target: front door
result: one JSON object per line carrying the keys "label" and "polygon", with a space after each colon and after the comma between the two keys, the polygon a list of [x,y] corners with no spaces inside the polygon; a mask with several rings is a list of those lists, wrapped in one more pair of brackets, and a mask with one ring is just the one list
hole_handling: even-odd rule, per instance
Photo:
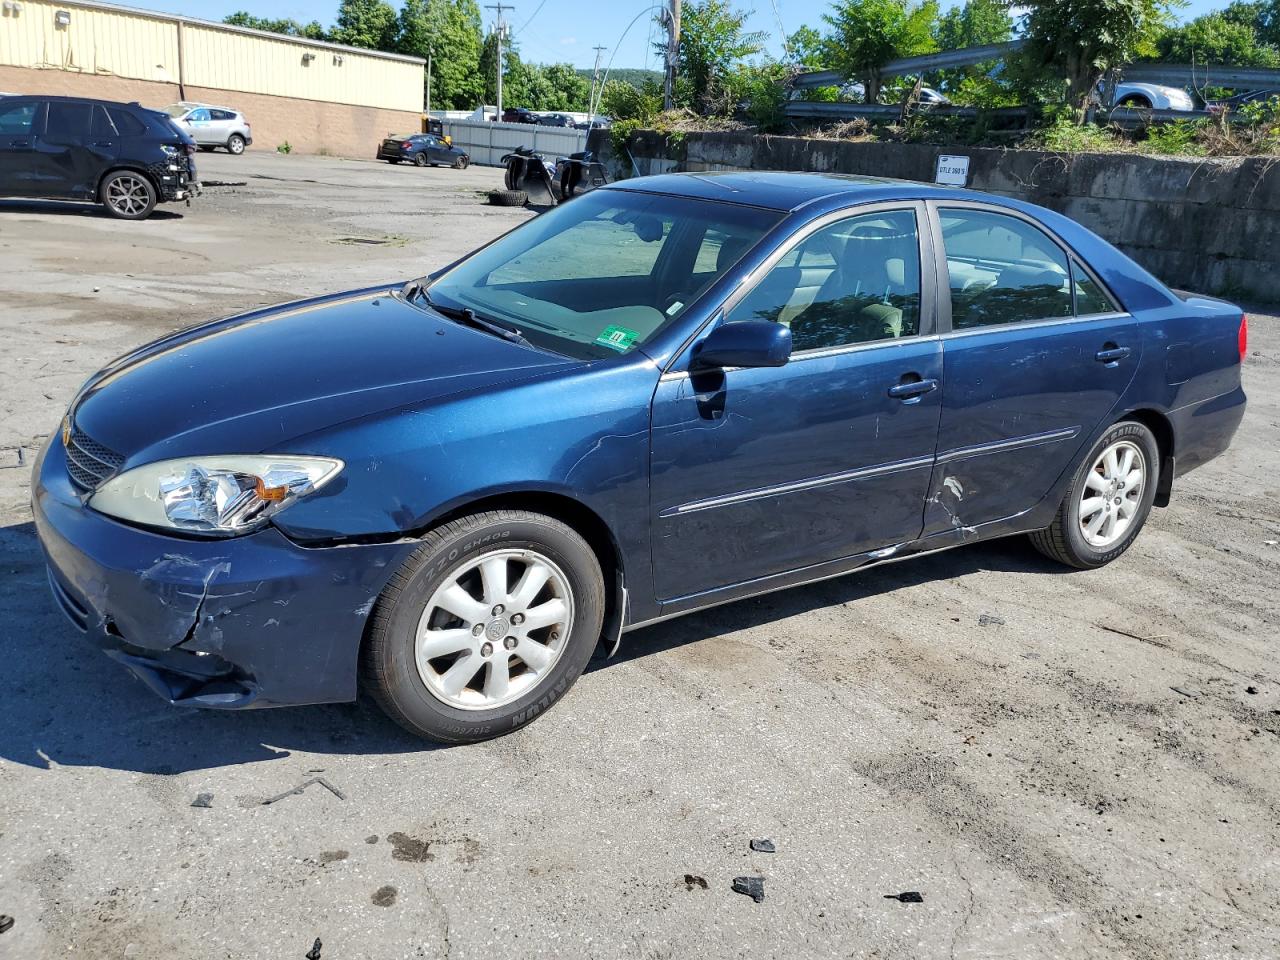
{"label": "front door", "polygon": [[728,304],[723,322],[764,319],[789,325],[793,338],[793,358],[782,367],[687,374],[674,369],[662,378],[655,396],[652,420],[651,510],[656,592],[662,602],[685,600],[701,593],[914,539],[921,531],[941,409],[941,346],[933,331],[933,270],[921,271],[920,229],[923,209],[911,205],[828,219],[783,252],[759,283]]}
{"label": "front door", "polygon": [[1137,370],[1141,343],[1134,320],[1066,248],[1028,219],[975,204],[938,207],[950,292],[951,331],[943,333],[944,355],[943,406],[938,463],[930,493],[926,534],[1014,517],[1036,506],[1080,455],[1081,448],[1109,416]]}
{"label": "front door", "polygon": [[32,195],[41,193],[36,168],[35,137],[42,124],[43,103],[35,100],[25,100],[20,102],[0,101],[0,194],[15,195]]}
{"label": "front door", "polygon": [[48,112],[44,133],[37,138],[36,149],[39,174],[49,195],[92,199],[100,173],[108,167],[117,152],[116,134],[102,106],[84,102],[51,100],[48,104]]}

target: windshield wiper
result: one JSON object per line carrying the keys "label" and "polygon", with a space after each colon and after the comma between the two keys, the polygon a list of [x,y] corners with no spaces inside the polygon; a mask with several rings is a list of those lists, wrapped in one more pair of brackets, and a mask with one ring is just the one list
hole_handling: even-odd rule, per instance
{"label": "windshield wiper", "polygon": [[535,349],[539,349],[517,329],[480,316],[471,307],[454,308],[435,303],[422,283],[422,279],[408,281],[401,291],[401,295],[411,303],[419,294],[437,312],[456,321],[461,321],[472,327],[492,334],[508,341]]}

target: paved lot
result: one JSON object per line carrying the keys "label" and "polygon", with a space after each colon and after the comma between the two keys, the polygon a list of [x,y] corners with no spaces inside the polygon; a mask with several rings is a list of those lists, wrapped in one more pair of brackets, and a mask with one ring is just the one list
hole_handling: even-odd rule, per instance
{"label": "paved lot", "polygon": [[[363,704],[229,715],[172,711],[81,640],[49,600],[28,509],[30,460],[83,377],[127,348],[176,327],[260,303],[423,273],[527,215],[483,205],[476,192],[498,182],[495,170],[432,171],[314,158],[201,156],[204,177],[247,181],[143,224],[117,224],[88,209],[0,200],[0,912],[17,920],[0,938],[0,958],[300,958],[320,936],[324,958],[483,957],[1276,958],[1280,941],[1280,318],[1252,315],[1248,415],[1232,452],[1183,481],[1124,559],[1100,572],[1063,573],[1018,541],[980,545],[719,609],[629,635],[619,659],[586,675],[568,698],[530,728],[488,745],[426,749]],[[764,875],[768,897],[759,905],[729,889],[737,874]],[[267,807],[260,801],[318,775],[346,796],[315,786]],[[751,837],[772,837],[776,854],[749,852]],[[922,904],[885,899],[901,891],[922,891]],[[214,794],[210,809],[190,806],[199,792]]]}

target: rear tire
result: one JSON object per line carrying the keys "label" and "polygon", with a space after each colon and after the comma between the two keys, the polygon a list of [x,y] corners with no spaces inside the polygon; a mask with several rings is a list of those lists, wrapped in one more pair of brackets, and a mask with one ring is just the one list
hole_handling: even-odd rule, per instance
{"label": "rear tire", "polygon": [[418,549],[391,580],[373,610],[368,641],[361,660],[362,678],[382,710],[412,733],[443,743],[477,742],[515,731],[552,706],[575,682],[591,658],[602,629],[606,601],[603,575],[593,550],[576,531],[556,519],[526,511],[496,510],[463,517],[429,532]]}
{"label": "rear tire", "polygon": [[109,174],[104,180],[100,188],[100,199],[109,214],[115,218],[127,220],[141,220],[147,218],[153,212],[158,199],[155,187],[145,175],[131,170],[122,170]]}
{"label": "rear tire", "polygon": [[226,146],[228,152],[237,156],[243,154],[246,147],[246,141],[240,134],[234,134],[229,137]]}
{"label": "rear tire", "polygon": [[1029,535],[1033,545],[1046,556],[1077,569],[1093,569],[1111,562],[1128,549],[1145,523],[1153,504],[1159,481],[1160,458],[1157,440],[1145,425],[1134,421],[1121,421],[1108,430],[1082,459],[1074,474],[1052,526]]}
{"label": "rear tire", "polygon": [[500,206],[522,206],[527,202],[528,197],[526,192],[519,190],[492,190],[488,196],[490,204]]}

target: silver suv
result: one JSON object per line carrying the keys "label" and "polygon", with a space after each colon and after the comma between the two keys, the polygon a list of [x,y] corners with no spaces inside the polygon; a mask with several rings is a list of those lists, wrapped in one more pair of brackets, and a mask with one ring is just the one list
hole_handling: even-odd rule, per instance
{"label": "silver suv", "polygon": [[190,135],[199,147],[210,150],[219,147],[224,147],[232,154],[239,155],[253,142],[249,123],[242,114],[229,108],[197,103],[179,102],[163,109],[170,116],[180,129]]}

